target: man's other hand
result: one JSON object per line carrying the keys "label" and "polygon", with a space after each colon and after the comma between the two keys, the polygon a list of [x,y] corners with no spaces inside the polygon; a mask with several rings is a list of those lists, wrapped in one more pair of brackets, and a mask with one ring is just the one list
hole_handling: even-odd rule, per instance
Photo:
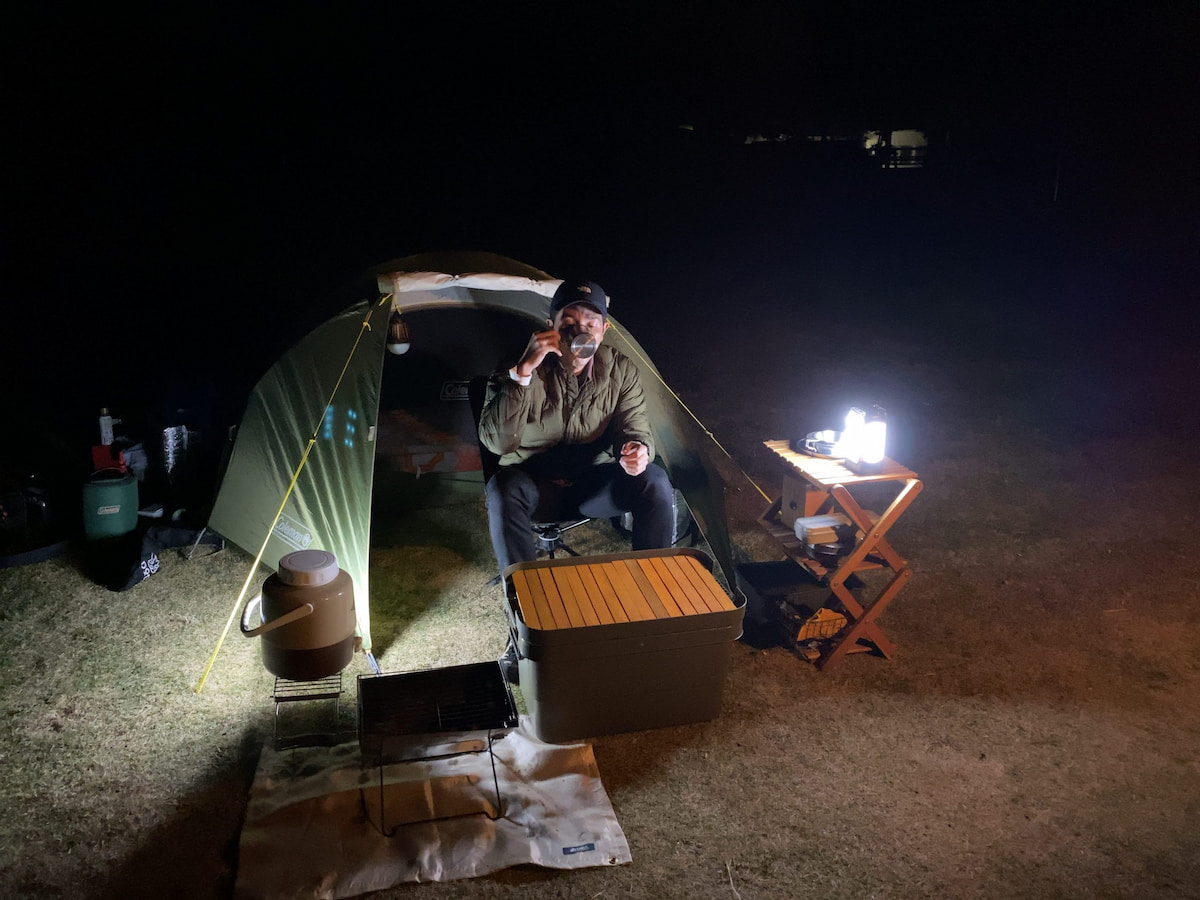
{"label": "man's other hand", "polygon": [[631,476],[636,476],[645,471],[650,460],[647,446],[637,441],[628,441],[622,447],[619,462],[623,470]]}

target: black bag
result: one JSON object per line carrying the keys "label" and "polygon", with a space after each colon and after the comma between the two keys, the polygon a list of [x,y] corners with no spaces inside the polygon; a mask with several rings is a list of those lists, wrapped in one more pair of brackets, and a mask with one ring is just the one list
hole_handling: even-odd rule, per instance
{"label": "black bag", "polygon": [[125,535],[95,540],[88,543],[86,550],[90,577],[113,591],[126,591],[160,571],[162,553],[167,549],[190,547],[197,544],[210,548],[215,552],[224,548],[224,540],[219,534],[205,530],[201,531],[166,525],[152,525],[144,531],[136,530]]}

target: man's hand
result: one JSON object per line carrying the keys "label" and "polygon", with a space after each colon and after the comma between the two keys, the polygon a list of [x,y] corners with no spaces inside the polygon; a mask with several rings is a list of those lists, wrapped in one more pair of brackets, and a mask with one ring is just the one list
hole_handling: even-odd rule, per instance
{"label": "man's hand", "polygon": [[645,471],[650,460],[647,446],[637,441],[629,441],[622,446],[619,461],[622,468],[629,475],[636,476]]}
{"label": "man's hand", "polygon": [[535,333],[531,336],[523,355],[515,368],[518,375],[524,378],[530,376],[550,352],[562,356],[561,344],[561,337],[558,331],[552,329]]}

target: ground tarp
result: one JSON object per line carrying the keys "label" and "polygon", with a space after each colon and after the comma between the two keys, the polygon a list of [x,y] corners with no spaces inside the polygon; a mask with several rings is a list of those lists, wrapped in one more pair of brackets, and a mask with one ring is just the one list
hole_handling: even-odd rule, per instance
{"label": "ground tarp", "polygon": [[[488,753],[486,741],[475,740],[478,752],[386,765],[381,789],[379,767],[362,758],[358,744],[276,751],[269,745],[262,751],[241,836],[236,894],[239,898],[350,897],[407,882],[445,881],[474,877],[523,863],[564,870],[630,863],[631,853],[601,780],[590,744],[545,744],[518,729],[497,736]],[[430,754],[442,754],[446,745],[426,748]]]}

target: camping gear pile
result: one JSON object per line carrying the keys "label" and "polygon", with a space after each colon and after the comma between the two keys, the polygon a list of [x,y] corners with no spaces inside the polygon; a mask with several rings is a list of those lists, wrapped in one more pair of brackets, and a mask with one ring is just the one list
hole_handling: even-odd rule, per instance
{"label": "camping gear pile", "polygon": [[[224,547],[221,535],[186,527],[183,523],[187,494],[183,489],[196,487],[194,460],[188,461],[189,434],[194,440],[200,433],[185,426],[171,426],[163,430],[162,457],[151,458],[143,444],[115,426],[125,424],[103,407],[99,419],[100,443],[91,446],[92,472],[81,488],[83,537],[82,562],[89,578],[113,591],[126,591],[160,571],[164,550],[186,548],[190,557],[202,543],[209,553]],[[160,496],[164,502],[147,502]]]}

